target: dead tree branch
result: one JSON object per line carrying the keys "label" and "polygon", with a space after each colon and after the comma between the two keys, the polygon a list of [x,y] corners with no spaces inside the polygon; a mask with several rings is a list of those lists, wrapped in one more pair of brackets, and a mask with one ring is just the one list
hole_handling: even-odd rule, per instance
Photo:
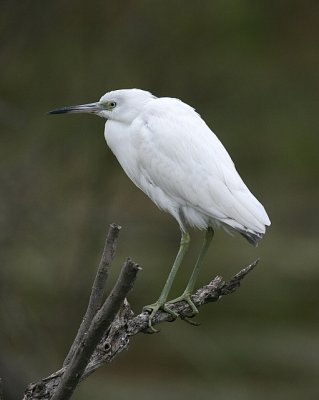
{"label": "dead tree branch", "polygon": [[[119,227],[112,223],[107,239],[102,258],[92,290],[88,308],[76,338],[70,350],[63,367],[39,382],[30,384],[26,389],[23,400],[45,399],[60,400],[65,400],[70,398],[78,383],[86,378],[103,364],[109,363],[118,355],[127,348],[131,337],[139,333],[148,333],[148,312],[143,312],[135,316],[125,296],[133,286],[139,267],[129,259],[125,263],[115,286],[101,308],[100,307],[108,270],[113,258],[119,231]],[[237,290],[245,276],[255,268],[259,261],[258,259],[239,272],[229,281],[224,281],[221,276],[217,276],[207,285],[197,290],[192,297],[193,302],[198,308],[208,303],[213,302]],[[182,301],[171,305],[171,309],[184,318],[191,316],[191,310],[188,304]],[[158,311],[153,321],[153,325],[174,321],[171,315],[163,311]]]}
{"label": "dead tree branch", "polygon": [[87,309],[75,339],[63,364],[64,367],[70,362],[84,335],[88,330],[94,317],[101,305],[109,270],[114,257],[118,238],[121,227],[115,224],[111,224],[107,236],[101,259],[93,285]]}
{"label": "dead tree branch", "polygon": [[65,371],[57,388],[51,400],[66,400],[70,398],[79,382],[85,369],[89,362],[94,350],[100,341],[104,333],[108,330],[127,294],[133,286],[139,267],[129,259],[127,259],[122,269],[119,277],[113,289],[101,308],[96,313],[88,330],[85,334],[80,344],[76,349],[72,358],[65,368]]}

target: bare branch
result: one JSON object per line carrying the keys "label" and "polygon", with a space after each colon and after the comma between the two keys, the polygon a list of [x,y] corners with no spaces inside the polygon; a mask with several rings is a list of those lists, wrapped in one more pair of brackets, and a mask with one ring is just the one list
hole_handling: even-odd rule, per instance
{"label": "bare branch", "polygon": [[[207,285],[197,290],[195,294],[191,296],[196,307],[199,308],[208,303],[217,301],[223,297],[236,291],[240,286],[241,282],[247,274],[253,270],[257,265],[260,259],[256,259],[253,263],[243,269],[233,276],[229,281],[225,282],[221,276],[217,276]],[[127,332],[130,337],[140,332],[147,333],[153,333],[148,331],[148,313],[144,312],[131,319],[127,322],[128,326]],[[186,302],[182,301],[171,305],[170,306],[171,310],[177,313],[182,318],[188,318],[192,315],[192,311],[189,305]],[[155,316],[152,321],[152,325],[156,325],[165,322],[173,322],[174,320],[170,314],[160,310]]]}
{"label": "bare branch", "polygon": [[128,292],[133,286],[137,273],[140,269],[137,265],[128,258],[123,266],[119,277],[112,291],[101,308],[96,314],[89,329],[81,343],[76,349],[74,355],[67,366],[57,389],[53,395],[52,400],[66,400],[70,398],[78,383],[89,361],[91,356],[102,337],[105,332],[108,331],[110,326],[121,306]]}
{"label": "bare branch", "polygon": [[104,291],[110,267],[113,260],[119,234],[121,227],[113,223],[110,225],[101,259],[94,282],[92,288],[90,298],[86,312],[76,336],[76,337],[63,364],[64,367],[69,363],[82,340],[85,334],[88,330],[95,315],[101,305]]}
{"label": "bare branch", "polygon": [[[88,364],[83,373],[80,380],[84,379],[101,366],[102,364],[109,363],[124,350],[128,347],[131,336],[141,333],[148,333],[148,312],[143,312],[136,316],[125,298],[123,305],[108,329],[102,332],[102,336],[93,353]],[[236,291],[247,274],[255,268],[259,261],[258,259],[243,269],[227,282],[220,276],[215,277],[209,284],[197,290],[192,297],[193,302],[198,308],[208,303],[217,301],[223,297]],[[43,399],[47,399],[51,397],[60,381],[66,368],[64,366],[62,369],[54,373],[40,382],[29,385],[25,393],[24,400]],[[183,318],[191,316],[191,310],[187,303],[182,301],[177,303],[172,304],[171,309],[176,312]],[[153,321],[153,325],[173,321],[172,315],[160,310],[155,316]]]}

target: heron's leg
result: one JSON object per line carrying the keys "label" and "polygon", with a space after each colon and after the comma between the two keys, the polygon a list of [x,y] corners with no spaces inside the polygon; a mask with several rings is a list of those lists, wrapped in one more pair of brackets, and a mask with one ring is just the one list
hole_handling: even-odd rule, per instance
{"label": "heron's leg", "polygon": [[202,265],[203,261],[214,235],[214,230],[210,227],[208,227],[202,247],[188,283],[182,295],[177,298],[167,303],[170,304],[178,302],[183,300],[187,302],[191,308],[194,315],[198,313],[198,310],[191,298],[192,293]]}
{"label": "heron's leg", "polygon": [[149,319],[148,324],[150,329],[154,332],[157,332],[152,326],[152,320],[157,312],[161,307],[165,311],[169,313],[176,318],[179,316],[177,314],[168,308],[165,304],[168,295],[172,285],[177,272],[186,253],[188,249],[190,241],[190,237],[188,233],[182,232],[180,247],[173,265],[166,282],[163,288],[159,298],[156,302],[150,305],[143,307],[143,310],[150,311]]}

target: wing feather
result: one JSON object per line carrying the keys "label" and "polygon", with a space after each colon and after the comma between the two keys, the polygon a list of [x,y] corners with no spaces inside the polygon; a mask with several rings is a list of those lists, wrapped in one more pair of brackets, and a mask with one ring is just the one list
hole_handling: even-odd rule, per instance
{"label": "wing feather", "polygon": [[151,101],[140,116],[135,120],[133,129],[137,133],[135,139],[136,144],[139,148],[139,165],[140,173],[147,181],[151,188],[159,188],[172,202],[182,206],[191,207],[212,218],[231,225],[230,221],[234,221],[234,226],[240,226],[256,232],[264,233],[266,225],[271,223],[262,205],[252,194],[242,180],[224,146],[197,113],[189,106],[176,99],[160,98]]}

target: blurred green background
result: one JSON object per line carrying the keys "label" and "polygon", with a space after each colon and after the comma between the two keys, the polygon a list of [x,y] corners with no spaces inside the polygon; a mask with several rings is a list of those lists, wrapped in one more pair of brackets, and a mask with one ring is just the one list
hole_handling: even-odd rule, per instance
{"label": "blurred green background", "polygon": [[[221,231],[216,235],[198,285],[202,285],[219,273],[227,279],[258,256],[262,259],[257,270],[248,277],[239,292],[203,309],[197,319],[202,324],[196,328],[179,321],[162,327],[159,335],[140,335],[132,340],[129,350],[81,384],[74,399],[170,399],[213,398],[218,400],[319,399],[319,358],[318,177],[319,9],[319,2],[226,0],[208,1],[93,1],[1,1],[0,26],[1,91],[0,104],[1,143],[0,149],[1,209],[0,330],[0,376],[5,380],[6,400],[20,398],[27,383],[38,380],[59,368],[82,317],[109,223],[115,222],[123,226],[109,289],[125,257],[129,255],[144,268],[129,299],[136,312],[157,298],[178,247],[179,231],[175,220],[159,211],[126,177],[104,142],[102,119],[86,115],[48,116],[47,111],[61,106],[95,101],[108,90],[137,87],[149,90],[156,95],[177,97],[194,106],[226,146],[245,181],[267,209],[273,225],[256,250],[239,236],[231,237]],[[192,232],[192,247],[171,296],[177,296],[184,287],[201,243],[202,233]]]}

